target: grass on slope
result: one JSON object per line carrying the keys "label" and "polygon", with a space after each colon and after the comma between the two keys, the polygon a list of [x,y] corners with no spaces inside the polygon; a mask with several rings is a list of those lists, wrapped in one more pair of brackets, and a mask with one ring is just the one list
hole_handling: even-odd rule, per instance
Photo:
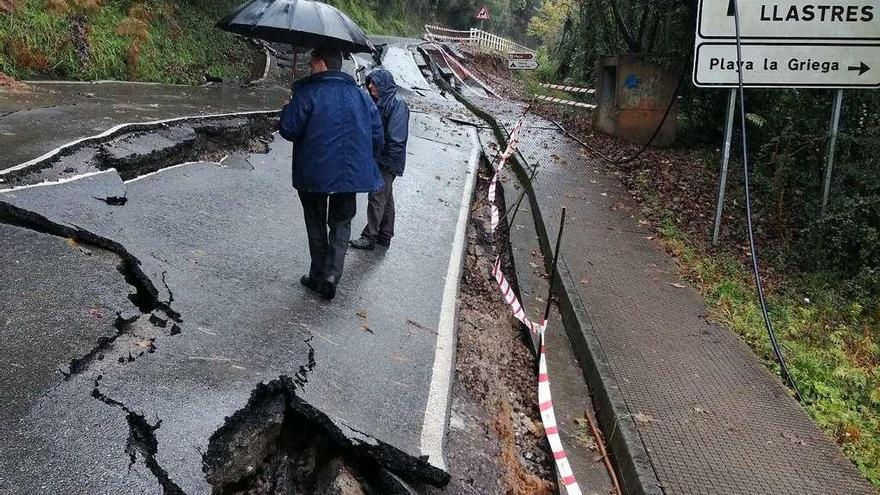
{"label": "grass on slope", "polygon": [[37,78],[55,78],[77,80],[112,79],[194,84],[201,82],[204,75],[245,79],[249,74],[254,58],[253,48],[237,37],[213,28],[214,23],[238,4],[239,0],[225,0],[181,3],[164,0],[149,0],[137,2],[109,0],[22,0],[12,13],[0,14],[0,71],[20,79]]}
{"label": "grass on slope", "polygon": [[[876,487],[880,488],[880,343],[876,342],[879,316],[846,295],[845,282],[827,274],[818,273],[808,274],[786,273],[785,277],[775,281],[767,296],[771,316],[790,369],[805,400],[804,407],[821,428],[840,445],[847,455]],[[676,256],[683,273],[704,295],[713,318],[738,333],[766,363],[779,374],[755,294],[751,272],[740,261],[725,253],[706,253],[695,247],[679,229],[670,214],[661,221],[661,238],[668,251]]]}

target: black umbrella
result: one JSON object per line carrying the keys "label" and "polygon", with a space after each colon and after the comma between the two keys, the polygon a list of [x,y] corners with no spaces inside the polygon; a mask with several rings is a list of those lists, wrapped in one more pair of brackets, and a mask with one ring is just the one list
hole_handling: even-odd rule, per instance
{"label": "black umbrella", "polygon": [[353,53],[374,51],[373,45],[367,38],[363,30],[346,15],[334,7],[321,2],[306,0],[251,0],[240,7],[217,24],[218,28],[241,35],[273,42],[287,43],[292,45],[313,48],[323,45],[328,45],[345,52]]}

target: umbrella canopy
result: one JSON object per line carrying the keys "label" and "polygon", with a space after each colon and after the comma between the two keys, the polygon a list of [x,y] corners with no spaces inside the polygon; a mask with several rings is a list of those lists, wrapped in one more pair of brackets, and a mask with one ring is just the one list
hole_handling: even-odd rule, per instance
{"label": "umbrella canopy", "polygon": [[374,51],[373,46],[362,29],[346,15],[334,7],[320,2],[308,0],[251,0],[237,9],[217,24],[218,28],[244,36],[294,45],[314,48],[323,45],[328,45],[345,52],[353,53]]}

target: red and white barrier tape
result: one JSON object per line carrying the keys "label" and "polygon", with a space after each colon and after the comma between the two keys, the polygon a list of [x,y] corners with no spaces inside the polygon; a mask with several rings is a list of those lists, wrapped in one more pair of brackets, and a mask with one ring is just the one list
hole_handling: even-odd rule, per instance
{"label": "red and white barrier tape", "polygon": [[568,495],[582,495],[582,494],[569,462],[560,437],[553,406],[548,371],[546,361],[545,337],[546,325],[546,320],[541,326],[539,331],[540,337],[538,391],[539,408],[546,436],[552,452],[560,477]]}
{"label": "red and white barrier tape", "polygon": [[535,95],[534,97],[537,99],[553,103],[566,105],[571,106],[591,109],[595,109],[597,105],[593,104],[585,103],[562,99],[543,95]]}
{"label": "red and white barrier tape", "polygon": [[595,94],[595,89],[579,87],[542,83],[538,83],[542,87],[569,92],[578,93]]}
{"label": "red and white barrier tape", "polygon": [[522,117],[515,125],[509,137],[507,146],[505,150],[499,157],[499,161],[498,165],[492,164],[494,173],[489,185],[488,198],[490,204],[491,220],[491,230],[494,232],[500,222],[500,214],[497,206],[496,199],[497,183],[499,179],[500,173],[507,161],[514,153],[519,143],[519,136],[523,123]]}
{"label": "red and white barrier tape", "polygon": [[476,76],[453,57],[447,55],[442,46],[435,44],[433,45],[439,52],[451,69],[453,65],[459,69],[464,75],[474,81],[487,92],[493,96],[500,99],[501,97],[489,86]]}
{"label": "red and white barrier tape", "polygon": [[[535,323],[527,315],[523,306],[503,272],[499,255],[493,265],[492,274],[506,303],[510,306],[514,317],[525,325],[534,337],[538,337],[539,349],[538,400],[540,412],[546,435],[559,475],[568,495],[582,495],[581,491],[572,470],[562,443],[554,412],[545,352],[546,348],[545,337],[547,322]],[[499,215],[496,203],[497,184],[500,172],[507,161],[517,148],[524,118],[520,118],[512,130],[505,151],[500,155],[498,167],[493,164],[494,173],[489,186],[489,198],[491,209],[491,229],[495,231],[499,222]]]}
{"label": "red and white barrier tape", "polygon": [[493,266],[492,274],[498,284],[506,303],[510,306],[513,311],[513,316],[527,327],[534,336],[539,336],[543,325],[531,321],[526,314],[522,305],[516,296],[510,284],[504,275],[501,266],[500,255],[496,260]]}
{"label": "red and white barrier tape", "polygon": [[499,256],[496,260],[492,270],[492,274],[499,286],[506,303],[513,309],[513,316],[523,323],[533,335],[538,337],[539,348],[538,400],[541,417],[545,432],[559,475],[568,495],[582,495],[581,491],[572,470],[562,443],[553,407],[552,397],[546,360],[546,352],[545,335],[547,322],[536,323],[530,320],[526,314],[521,303],[503,273]]}

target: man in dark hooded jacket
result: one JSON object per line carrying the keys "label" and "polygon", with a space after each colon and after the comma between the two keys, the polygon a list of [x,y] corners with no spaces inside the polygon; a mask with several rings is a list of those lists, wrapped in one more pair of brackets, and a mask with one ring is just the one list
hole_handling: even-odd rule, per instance
{"label": "man in dark hooded jacket", "polygon": [[409,110],[405,100],[397,93],[398,89],[392,74],[386,70],[380,69],[371,72],[367,79],[367,86],[371,96],[378,106],[384,129],[384,145],[377,159],[385,184],[382,189],[369,195],[367,222],[360,238],[351,242],[352,247],[359,249],[372,250],[377,244],[388,247],[394,234],[395,210],[393,191],[393,184],[396,178],[403,175],[406,163],[409,116]]}
{"label": "man in dark hooded jacket", "polygon": [[342,57],[340,51],[329,48],[318,48],[312,51],[310,62],[311,75],[294,83],[291,101],[282,110],[279,129],[282,137],[293,142],[292,181],[301,201],[309,242],[311,261],[309,273],[301,278],[301,283],[327,300],[333,298],[341,276],[351,231],[351,221],[356,213],[356,192],[378,192],[383,186],[383,180],[375,160],[383,148],[384,136],[381,119],[374,103],[356,84],[352,77],[341,71]]}

